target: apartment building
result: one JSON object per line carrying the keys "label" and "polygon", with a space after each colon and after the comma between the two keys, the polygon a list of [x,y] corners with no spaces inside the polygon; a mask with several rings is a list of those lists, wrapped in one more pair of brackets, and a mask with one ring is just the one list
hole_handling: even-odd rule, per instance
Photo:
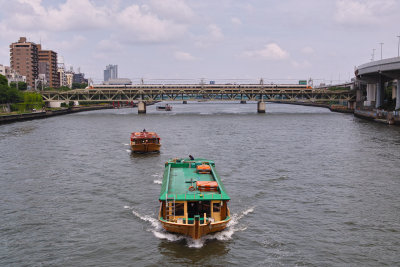
{"label": "apartment building", "polygon": [[44,63],[46,63],[48,67],[48,73],[46,69],[47,68],[43,68],[43,72],[39,72],[39,74],[43,74],[46,76],[48,83],[49,87],[56,88],[60,87],[60,79],[57,66],[57,53],[51,50],[43,50],[41,49],[41,45],[37,45],[38,47],[38,62],[44,66]]}
{"label": "apartment building", "polygon": [[10,47],[10,67],[14,70],[21,75],[26,77],[26,81],[28,86],[35,87],[35,80],[38,79],[39,72],[38,65],[38,45],[32,42],[27,41],[26,37],[20,37],[19,41],[11,44]]}

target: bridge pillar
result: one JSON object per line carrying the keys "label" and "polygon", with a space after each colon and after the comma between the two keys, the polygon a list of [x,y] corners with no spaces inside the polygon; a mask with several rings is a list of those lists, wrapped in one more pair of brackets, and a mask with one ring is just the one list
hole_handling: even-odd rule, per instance
{"label": "bridge pillar", "polygon": [[257,112],[260,113],[265,113],[266,111],[266,106],[265,102],[261,101],[258,101],[257,106]]}
{"label": "bridge pillar", "polygon": [[367,94],[367,98],[364,104],[364,106],[371,106],[373,101],[374,103],[376,100],[376,84],[374,83],[375,84],[368,83],[367,86],[367,90],[366,88]]}
{"label": "bridge pillar", "polygon": [[145,114],[146,112],[146,103],[142,101],[141,100],[138,104],[138,114]]}
{"label": "bridge pillar", "polygon": [[376,99],[376,103],[375,107],[378,108],[379,108],[383,105],[384,97],[384,84],[382,80],[382,78],[381,77],[378,83],[377,82]]}
{"label": "bridge pillar", "polygon": [[400,79],[397,80],[396,96],[396,105],[395,109],[397,110],[400,109]]}

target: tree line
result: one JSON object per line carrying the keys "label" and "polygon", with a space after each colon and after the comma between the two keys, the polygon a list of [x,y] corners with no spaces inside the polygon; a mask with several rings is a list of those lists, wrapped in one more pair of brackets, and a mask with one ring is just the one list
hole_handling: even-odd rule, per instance
{"label": "tree line", "polygon": [[6,77],[0,74],[0,103],[4,104],[9,103],[16,103],[23,102],[24,100],[23,93],[15,87],[11,87],[8,85],[8,81]]}

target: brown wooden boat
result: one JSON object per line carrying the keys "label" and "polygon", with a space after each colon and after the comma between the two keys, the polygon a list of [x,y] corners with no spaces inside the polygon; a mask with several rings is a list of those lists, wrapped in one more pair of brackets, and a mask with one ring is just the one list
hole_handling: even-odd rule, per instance
{"label": "brown wooden boat", "polygon": [[226,193],[219,177],[214,169],[215,165],[213,161],[202,159],[173,159],[166,163],[161,193],[159,199],[161,203],[159,211],[159,220],[164,228],[168,231],[189,236],[194,239],[198,239],[207,234],[220,231],[226,228],[230,219],[230,212],[227,204],[230,199]]}
{"label": "brown wooden boat", "polygon": [[161,144],[160,143],[160,137],[154,132],[148,132],[145,130],[141,131],[143,132],[135,132],[131,133],[130,141],[130,145],[133,152],[137,153],[158,152],[160,151]]}

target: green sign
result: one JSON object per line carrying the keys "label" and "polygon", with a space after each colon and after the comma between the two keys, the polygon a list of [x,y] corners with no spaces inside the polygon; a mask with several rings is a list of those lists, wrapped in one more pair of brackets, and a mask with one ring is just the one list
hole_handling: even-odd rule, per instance
{"label": "green sign", "polygon": [[299,80],[299,85],[307,85],[307,80]]}

